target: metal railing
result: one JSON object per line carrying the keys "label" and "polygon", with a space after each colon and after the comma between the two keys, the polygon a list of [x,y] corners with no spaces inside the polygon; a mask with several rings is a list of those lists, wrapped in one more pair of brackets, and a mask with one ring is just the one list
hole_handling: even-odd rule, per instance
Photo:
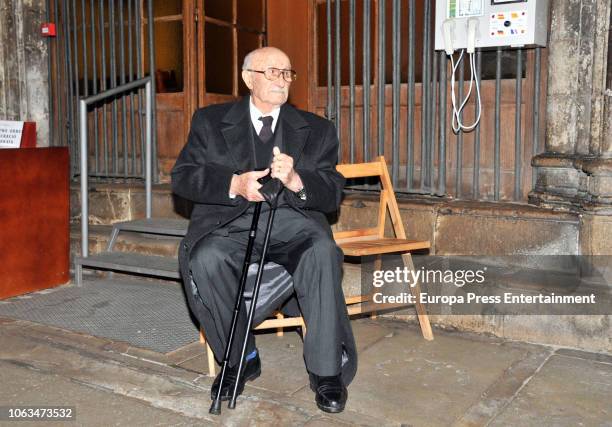
{"label": "metal railing", "polygon": [[[57,37],[52,45],[50,60],[51,79],[50,89],[51,145],[69,145],[71,153],[71,170],[73,178],[81,173],[80,168],[79,137],[87,133],[91,138],[92,167],[88,171],[89,177],[99,180],[125,181],[144,178],[145,171],[142,92],[137,89],[127,92],[115,92],[114,98],[102,97],[106,102],[92,112],[96,117],[89,121],[89,129],[80,128],[78,115],[79,99],[97,95],[154,74],[155,66],[155,50],[153,25],[146,25],[153,21],[153,1],[133,0],[48,0],[49,21],[56,23]],[[153,177],[157,177],[156,146],[156,136],[153,128],[152,141]],[[152,97],[152,119],[155,123],[155,98]],[[151,91],[155,94],[155,80],[151,79]]]}
{"label": "metal railing", "polygon": [[105,91],[79,100],[80,157],[80,166],[81,206],[82,256],[88,257],[88,227],[89,223],[88,202],[88,173],[89,167],[88,162],[89,158],[88,133],[88,107],[92,105],[115,97],[121,94],[129,93],[144,86],[146,95],[145,102],[145,111],[146,123],[144,160],[145,168],[146,218],[151,218],[152,212],[152,153],[153,141],[152,126],[153,120],[152,93],[152,77],[146,77]]}
{"label": "metal railing", "polygon": [[[318,0],[318,7],[325,7],[326,22],[318,24],[328,32],[319,42],[327,48],[318,55],[326,64],[326,85],[318,92],[316,108],[334,121],[341,142],[340,157],[342,162],[367,161],[375,156],[385,155],[390,162],[392,181],[398,192],[412,193],[477,200],[501,200],[524,201],[535,180],[530,163],[531,157],[543,149],[543,130],[542,99],[545,71],[542,66],[542,48],[478,50],[476,60],[478,73],[475,77],[481,84],[483,96],[483,115],[480,124],[471,132],[460,131],[454,135],[451,125],[448,86],[450,61],[444,52],[434,52],[434,2],[410,0]],[[467,75],[461,66],[458,71],[459,98],[467,92]],[[476,115],[476,102],[470,101],[462,114],[468,119]],[[357,59],[362,61],[361,70],[357,70]],[[361,85],[355,76],[361,71]],[[356,45],[361,40],[361,53]]]}

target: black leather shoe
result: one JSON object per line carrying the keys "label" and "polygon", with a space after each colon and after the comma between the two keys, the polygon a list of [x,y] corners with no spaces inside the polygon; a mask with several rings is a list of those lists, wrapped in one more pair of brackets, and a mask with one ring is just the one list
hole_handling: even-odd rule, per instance
{"label": "black leather shoe", "polygon": [[347,387],[343,383],[340,375],[332,376],[320,376],[310,373],[310,387],[315,393],[315,400],[318,408],[325,412],[333,413],[343,412],[348,395]]}
{"label": "black leather shoe", "polygon": [[[237,393],[237,397],[243,392],[244,388],[245,382],[253,380],[260,376],[261,372],[261,363],[258,353],[254,358],[247,361],[243,371],[243,375],[238,387]],[[224,383],[221,394],[221,401],[225,401],[230,400],[237,377],[238,366],[231,367],[227,367]],[[214,380],[211,390],[211,399],[215,400],[221,378],[221,371]]]}

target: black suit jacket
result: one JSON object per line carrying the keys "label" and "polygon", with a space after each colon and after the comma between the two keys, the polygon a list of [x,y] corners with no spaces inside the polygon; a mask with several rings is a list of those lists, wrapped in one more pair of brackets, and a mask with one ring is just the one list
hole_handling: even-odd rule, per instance
{"label": "black suit jacket", "polygon": [[[189,277],[188,267],[191,250],[201,238],[236,218],[246,211],[249,205],[248,201],[239,196],[234,199],[229,199],[229,188],[232,175],[255,169],[249,108],[249,97],[245,97],[237,102],[213,105],[197,110],[193,116],[188,141],[182,150],[172,171],[172,188],[174,193],[193,202],[194,206],[188,231],[180,247],[179,258],[183,278]],[[281,108],[278,125],[282,125],[282,145],[284,152],[294,158],[294,168],[301,177],[307,197],[305,202],[295,196],[292,192],[285,190],[287,203],[304,214],[313,218],[331,234],[331,230],[325,214],[336,212],[340,203],[345,180],[335,169],[338,158],[338,141],[334,127],[331,122],[314,114],[297,109],[285,103]]]}

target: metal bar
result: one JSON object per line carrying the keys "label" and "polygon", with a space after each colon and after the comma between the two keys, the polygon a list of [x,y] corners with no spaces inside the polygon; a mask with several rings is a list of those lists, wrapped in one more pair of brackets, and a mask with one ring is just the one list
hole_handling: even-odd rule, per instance
{"label": "metal bar", "polygon": [[146,217],[151,219],[152,213],[152,148],[153,140],[152,131],[153,109],[153,83],[154,79],[151,75],[145,86],[146,98],[146,149],[145,156],[146,160],[145,179],[146,207]]}
{"label": "metal bar", "polygon": [[331,0],[326,0],[327,32],[327,109],[326,114],[327,118],[335,122],[335,112],[332,112],[333,103],[332,92],[332,23],[331,4]]}
{"label": "metal bar", "polygon": [[415,0],[410,0],[408,5],[409,11],[408,34],[408,79],[407,120],[407,157],[406,180],[406,185],[408,190],[413,189],[414,167],[415,160],[414,157],[414,122],[415,100],[415,40],[416,10]]}
{"label": "metal bar", "polygon": [[85,0],[81,0],[81,8],[82,30],[83,58],[83,75],[84,81],[83,88],[84,96],[89,96],[89,89],[88,68],[87,41],[86,43],[87,38],[86,34],[87,32],[86,21]]}
{"label": "metal bar", "polygon": [[[76,0],[72,0],[72,12],[71,10],[72,20],[71,24],[72,30],[72,39],[74,46],[73,56],[74,78],[74,83],[75,87],[74,98],[70,101],[76,106],[75,110],[78,110],[78,100],[80,95],[79,72],[78,36],[77,32],[78,28],[76,16]],[[74,124],[75,127],[74,131],[74,135],[79,135],[79,124],[75,119]],[[80,146],[77,144],[74,145],[76,158],[78,159]]]}
{"label": "metal bar", "polygon": [[[99,18],[100,30],[101,58],[101,90],[104,91],[107,89],[106,80],[106,60],[105,37],[104,8],[104,0],[99,0],[99,8],[100,14]],[[102,121],[103,139],[104,161],[104,172],[109,173],[108,137],[107,120],[107,115],[106,102],[102,106]]]}
{"label": "metal bar", "polygon": [[[136,141],[135,126],[134,103],[134,94],[132,90],[130,93],[130,124],[131,154],[131,173],[136,174]],[[128,64],[129,80],[134,79],[133,68],[133,23],[132,0],[128,0],[128,44],[129,60]]]}
{"label": "metal bar", "polygon": [[[92,93],[95,94],[98,92],[97,77],[97,56],[96,37],[95,14],[94,0],[90,0],[90,12],[92,55]],[[99,144],[98,135],[99,129],[98,125],[99,119],[99,112],[96,108],[94,111],[94,127],[93,131],[94,139],[94,168],[95,174],[99,174]]]}
{"label": "metal bar", "polygon": [[363,98],[363,139],[362,143],[363,147],[363,158],[364,162],[369,161],[370,143],[370,69],[370,27],[371,1],[364,1],[363,20],[363,78],[362,82]]}
{"label": "metal bar", "polygon": [[399,177],[400,157],[399,151],[400,101],[400,82],[401,46],[400,42],[401,26],[401,12],[399,0],[393,0],[392,7],[392,29],[393,33],[392,42],[392,57],[393,61],[392,78],[392,115],[393,119],[392,130],[392,184],[397,187]]}
{"label": "metal bar", "polygon": [[115,87],[104,91],[95,95],[92,95],[86,98],[83,98],[87,105],[107,99],[142,87],[148,82],[150,77],[144,77]]}
{"label": "metal bar", "polygon": [[[156,92],[155,79],[155,62],[154,33],[154,25],[148,25],[149,47],[149,73],[151,77],[150,88],[150,94],[151,112],[150,110],[151,123],[156,123],[156,101],[155,96]],[[155,127],[151,131],[150,145],[151,144],[151,157],[153,175],[157,183],[158,176],[157,169],[157,155],[156,132]],[[148,0],[148,22],[153,23],[153,0]],[[150,194],[147,195],[150,199]]]}
{"label": "metal bar", "polygon": [[[141,17],[142,11],[142,0],[134,0],[136,8],[135,12],[136,16],[136,40],[137,78],[139,79],[143,77],[143,67],[144,69],[142,54],[142,21]],[[142,92],[140,89],[137,96],[138,117],[140,140],[141,173],[144,175],[145,171],[145,134],[143,124],[143,119],[144,115],[142,107],[143,107],[142,98]]]}
{"label": "metal bar", "polygon": [[72,18],[72,32],[74,48],[74,59],[73,63],[74,67],[74,81],[76,89],[75,92],[75,101],[77,101],[80,95],[79,72],[79,66],[78,43],[78,34],[77,32],[78,28],[76,16],[76,0],[72,0],[72,12],[71,10]]}
{"label": "metal bar", "polygon": [[425,181],[425,168],[427,156],[427,138],[428,120],[427,116],[429,100],[429,68],[428,70],[429,38],[430,10],[430,2],[426,1],[424,4],[424,19],[423,42],[422,62],[421,103],[421,158],[419,180],[420,178],[420,188],[423,192]]}
{"label": "metal bar", "polygon": [[[120,75],[120,83],[124,85],[126,81],[125,68],[125,42],[124,19],[124,15],[123,10],[124,2],[123,0],[119,0],[119,49],[120,59],[119,63]],[[124,176],[127,179],[128,171],[128,152],[127,129],[127,111],[126,97],[125,95],[121,97],[122,103],[122,140]]]}
{"label": "metal bar", "polygon": [[350,163],[355,163],[355,0],[349,0],[349,106],[350,110],[349,123],[349,133],[350,155]]}
{"label": "metal bar", "polygon": [[[539,151],[539,136],[540,114],[540,99],[541,69],[541,48],[537,47],[535,50],[534,79],[534,86],[532,132],[532,155],[535,156]],[[532,168],[532,186],[534,186],[536,182],[536,175],[534,172],[535,168]]]}
{"label": "metal bar", "polygon": [[[109,30],[110,64],[110,87],[113,88],[117,86],[116,65],[116,52],[115,29],[115,11],[114,0],[109,0]],[[114,174],[117,174],[118,170],[118,132],[117,125],[118,119],[117,100],[113,98],[111,107],[112,109],[112,155],[112,169]]]}
{"label": "metal bar", "polygon": [[[460,129],[456,136],[457,143],[456,154],[456,159],[455,194],[456,198],[462,198],[462,175],[463,153],[463,129]],[[458,100],[459,106],[463,101],[465,77],[465,68],[463,62],[459,68],[459,77]],[[463,122],[463,110],[459,115],[459,119]]]}
{"label": "metal bar", "polygon": [[342,161],[342,155],[341,122],[341,0],[336,0],[335,3],[335,46],[334,44],[335,54],[335,116],[338,138],[340,142],[338,150],[339,150],[338,158]]}
{"label": "metal bar", "polygon": [[[49,83],[47,93],[48,97],[47,102],[49,122],[49,145],[53,146],[57,145],[54,136],[55,128],[54,123],[53,86]],[[52,62],[51,45],[50,40],[48,37],[46,41],[47,53],[47,71],[48,79],[52,79]],[[56,20],[51,20],[50,4],[50,0],[45,0],[45,16],[46,22],[56,22]]]}
{"label": "metal bar", "polygon": [[523,49],[517,49],[515,91],[515,167],[514,172],[515,176],[514,189],[514,201],[520,200],[521,196],[521,183],[522,161],[522,149],[521,126],[522,82],[522,57]]}
{"label": "metal bar", "polygon": [[[473,172],[473,187],[472,189],[473,199],[476,200],[480,198],[479,189],[480,165],[480,143],[481,141],[480,126],[479,122],[475,129],[474,138],[474,149]],[[476,55],[476,80],[480,88],[482,74],[481,76],[482,54],[481,49],[478,49]],[[476,101],[475,106],[475,117],[477,117],[478,111],[478,104]]]}
{"label": "metal bar", "polygon": [[440,131],[439,136],[438,172],[438,194],[442,196],[446,194],[446,127],[447,119],[446,115],[447,99],[447,60],[445,52],[443,50],[440,54],[440,97],[439,120]]}
{"label": "metal bar", "polygon": [[427,181],[427,186],[428,192],[432,193],[434,192],[433,185],[435,148],[436,132],[436,118],[438,98],[437,90],[438,76],[438,56],[434,53],[432,54],[433,58],[432,73],[433,73],[431,85],[431,99],[429,115],[430,129],[430,134],[428,146],[428,158]]}
{"label": "metal bar", "polygon": [[[64,145],[64,127],[63,97],[60,96],[60,87],[66,87],[65,85],[61,86],[60,82],[62,79],[62,74],[60,71],[60,63],[61,55],[59,43],[54,43],[55,63],[55,70],[56,76],[54,84],[55,84],[55,90],[54,94],[57,102],[57,117],[53,117],[53,121],[57,123],[57,128],[56,132],[59,141],[58,145]],[[58,31],[59,33],[61,27],[60,22],[58,1],[54,1],[54,22],[56,22]]]}
{"label": "metal bar", "polygon": [[500,197],[500,115],[501,93],[501,66],[502,52],[501,47],[497,47],[496,66],[495,103],[495,115],[494,138],[494,200],[498,201]]}
{"label": "metal bar", "polygon": [[80,145],[81,143],[80,170],[81,174],[80,178],[81,200],[81,241],[82,257],[88,257],[88,175],[87,152],[87,146],[88,142],[87,137],[87,104],[84,100],[80,100],[80,122],[81,126]]}
{"label": "metal bar", "polygon": [[381,156],[384,155],[385,135],[385,88],[386,84],[385,67],[386,62],[385,39],[385,31],[386,27],[385,18],[385,0],[379,0],[378,21],[378,54],[379,58],[378,65],[378,94],[377,117],[378,134],[377,149],[377,155]]}
{"label": "metal bar", "polygon": [[[69,18],[69,14],[68,7],[69,3],[67,0],[63,2],[63,16],[64,38],[65,48],[64,52],[65,56],[65,74],[67,77],[66,85],[68,89],[66,104],[68,119],[66,128],[67,128],[68,147],[74,147],[75,141],[73,133],[73,121],[75,113],[74,110],[73,96],[72,59],[70,43]],[[76,175],[76,162],[78,158],[76,155],[76,150],[70,150],[71,158],[71,171],[73,176]]]}

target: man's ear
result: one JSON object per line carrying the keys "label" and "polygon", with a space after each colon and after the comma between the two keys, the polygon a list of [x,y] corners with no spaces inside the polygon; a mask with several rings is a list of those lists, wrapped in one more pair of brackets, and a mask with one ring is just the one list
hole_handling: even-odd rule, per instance
{"label": "man's ear", "polygon": [[242,78],[246,86],[250,89],[252,89],[252,74],[249,72],[245,70],[243,70],[241,76],[242,74]]}

